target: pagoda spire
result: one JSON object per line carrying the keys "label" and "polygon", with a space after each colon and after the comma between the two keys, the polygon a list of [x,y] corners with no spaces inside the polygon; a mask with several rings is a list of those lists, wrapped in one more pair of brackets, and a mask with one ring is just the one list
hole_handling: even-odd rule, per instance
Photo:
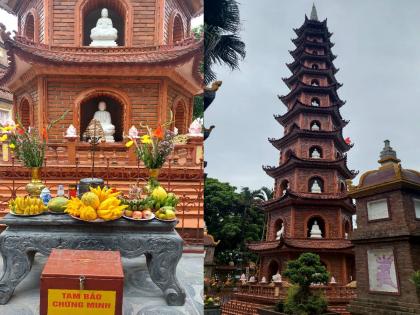
{"label": "pagoda spire", "polygon": [[314,3],[313,4],[310,16],[310,20],[319,21],[317,13],[317,10]]}

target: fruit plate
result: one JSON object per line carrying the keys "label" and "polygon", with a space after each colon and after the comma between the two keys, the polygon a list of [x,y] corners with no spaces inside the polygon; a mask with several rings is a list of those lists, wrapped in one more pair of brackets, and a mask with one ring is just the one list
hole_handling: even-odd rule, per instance
{"label": "fruit plate", "polygon": [[164,222],[173,222],[177,221],[177,218],[171,219],[169,220],[165,219],[161,219],[157,217],[155,218],[158,220]]}
{"label": "fruit plate", "polygon": [[10,214],[14,216],[23,217],[31,217],[38,216],[44,214],[44,212],[43,212],[36,214],[27,215],[21,214],[17,214],[11,211],[9,211]]}
{"label": "fruit plate", "polygon": [[92,221],[90,221],[84,220],[78,217],[70,215],[70,217],[79,221],[90,223],[103,223],[113,221],[120,219],[120,217],[113,220],[107,220],[99,219],[99,218]]}
{"label": "fruit plate", "polygon": [[150,221],[154,219],[155,218],[155,214],[152,214],[152,217],[147,219],[137,219],[123,215],[124,218],[131,221]]}

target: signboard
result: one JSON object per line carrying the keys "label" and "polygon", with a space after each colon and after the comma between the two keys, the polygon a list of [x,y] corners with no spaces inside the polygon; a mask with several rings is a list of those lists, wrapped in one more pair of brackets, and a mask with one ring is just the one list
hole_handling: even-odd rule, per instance
{"label": "signboard", "polygon": [[378,200],[372,201],[367,203],[368,219],[369,221],[389,218],[387,199],[380,199],[382,200]]}
{"label": "signboard", "polygon": [[382,292],[391,293],[398,293],[399,291],[396,270],[394,253],[393,248],[387,248],[383,249],[369,249],[367,252],[368,263],[369,283],[369,287],[370,291]]}
{"label": "signboard", "polygon": [[88,314],[91,315],[115,315],[116,299],[116,291],[77,290],[52,289],[48,289],[48,308],[47,315],[84,315]]}

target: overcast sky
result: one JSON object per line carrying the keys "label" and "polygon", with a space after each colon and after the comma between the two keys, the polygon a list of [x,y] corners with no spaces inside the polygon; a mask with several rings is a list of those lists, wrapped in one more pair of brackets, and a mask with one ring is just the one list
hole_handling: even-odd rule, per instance
{"label": "overcast sky", "polygon": [[[320,0],[315,2],[320,20],[328,17],[328,26],[333,35],[331,39],[335,44],[332,52],[338,56],[334,62],[339,71],[336,76],[338,81],[344,84],[338,92],[341,98],[347,101],[341,111],[343,118],[351,121],[343,131],[344,137],[349,136],[355,144],[348,154],[349,168],[363,172],[376,168],[379,153],[383,147],[383,139],[389,139],[404,167],[420,170],[420,17],[420,0],[397,1],[393,0],[354,0],[350,1]],[[273,114],[283,114],[287,108],[277,98],[276,94],[285,95],[289,90],[280,78],[292,75],[284,63],[293,61],[288,51],[295,49],[291,39],[296,37],[292,29],[302,26],[305,12],[309,17],[312,1],[306,0],[280,1],[276,0],[242,0],[240,6],[242,25],[242,38],[246,45],[247,57],[240,65],[241,71],[231,72],[223,68],[217,68],[218,77],[223,83],[214,102],[205,113],[206,126],[215,124],[213,132],[205,144],[208,175],[233,184],[238,187],[247,186],[256,189],[264,185],[273,187],[273,180],[262,171],[261,165],[277,165],[279,152],[267,141],[267,137],[281,138],[284,129],[273,119]]]}

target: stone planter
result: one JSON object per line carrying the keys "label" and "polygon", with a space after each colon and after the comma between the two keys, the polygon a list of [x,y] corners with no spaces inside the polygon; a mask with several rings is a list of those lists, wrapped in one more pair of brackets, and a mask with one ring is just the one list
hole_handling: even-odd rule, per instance
{"label": "stone planter", "polygon": [[[274,306],[272,307],[270,307],[257,309],[257,313],[260,315],[287,315],[286,313],[278,312],[274,310]],[[340,314],[334,313],[328,312],[330,313],[325,313],[322,315],[338,315]]]}
{"label": "stone planter", "polygon": [[204,315],[221,315],[221,310],[220,306],[213,306],[211,307],[205,307],[204,310]]}

